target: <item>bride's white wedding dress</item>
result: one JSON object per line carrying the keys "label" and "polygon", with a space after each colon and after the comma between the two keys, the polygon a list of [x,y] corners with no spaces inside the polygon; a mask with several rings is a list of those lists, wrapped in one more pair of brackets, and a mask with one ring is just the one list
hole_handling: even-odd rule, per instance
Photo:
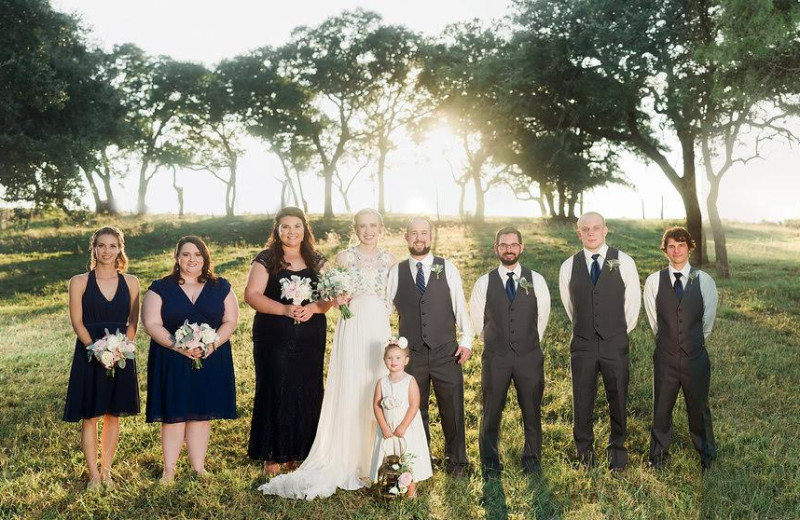
{"label": "bride's white wedding dress", "polygon": [[291,473],[276,476],[258,488],[263,493],[298,499],[311,499],[330,496],[338,489],[355,490],[369,485],[370,467],[375,428],[372,400],[376,382],[387,372],[383,360],[383,345],[390,335],[389,317],[385,299],[386,283],[389,268],[396,262],[391,254],[381,249],[371,256],[361,254],[355,246],[340,253],[336,264],[353,272],[356,285],[349,307],[353,314],[349,320],[339,319],[335,331],[320,419],[313,445],[308,456],[299,468]]}

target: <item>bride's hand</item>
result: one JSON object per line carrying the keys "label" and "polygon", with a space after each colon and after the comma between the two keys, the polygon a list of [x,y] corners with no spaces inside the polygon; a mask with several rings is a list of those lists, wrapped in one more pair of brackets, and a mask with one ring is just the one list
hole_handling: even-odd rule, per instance
{"label": "bride's hand", "polygon": [[382,428],[382,430],[383,438],[386,439],[390,438],[395,435],[394,434],[391,429],[387,427],[388,428]]}
{"label": "bride's hand", "polygon": [[334,302],[335,306],[339,307],[343,305],[347,305],[351,301],[351,297],[347,296],[339,296],[334,299]]}
{"label": "bride's hand", "polygon": [[394,435],[398,437],[403,438],[407,428],[401,425],[394,430]]}

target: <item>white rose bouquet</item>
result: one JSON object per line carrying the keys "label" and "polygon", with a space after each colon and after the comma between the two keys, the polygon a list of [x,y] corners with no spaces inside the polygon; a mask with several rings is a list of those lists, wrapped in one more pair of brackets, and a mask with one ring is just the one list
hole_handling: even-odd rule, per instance
{"label": "white rose bouquet", "polygon": [[112,334],[105,328],[105,335],[87,347],[88,362],[91,362],[92,358],[97,359],[106,369],[107,376],[114,377],[116,368],[124,369],[126,365],[126,360],[135,358],[135,342],[131,340],[124,334],[118,330]]}
{"label": "white rose bouquet", "polygon": [[[293,305],[299,306],[304,301],[313,301],[314,295],[311,278],[303,277],[293,275],[288,278],[283,278],[280,280],[281,292],[281,297],[292,301]],[[293,323],[300,324],[299,320],[295,319]]]}
{"label": "white rose bouquet", "polygon": [[[195,323],[189,323],[187,319],[182,326],[178,328],[174,334],[175,342],[174,348],[178,349],[191,350],[195,348],[201,348],[205,354],[208,351],[211,345],[216,343],[220,339],[215,329],[206,323],[199,324]],[[203,368],[202,358],[193,359],[192,369],[198,369]]]}

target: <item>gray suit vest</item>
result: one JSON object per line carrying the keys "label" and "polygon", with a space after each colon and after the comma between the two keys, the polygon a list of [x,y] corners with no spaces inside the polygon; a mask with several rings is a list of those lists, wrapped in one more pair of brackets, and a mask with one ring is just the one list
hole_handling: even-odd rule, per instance
{"label": "gray suit vest", "polygon": [[[538,303],[532,286],[526,290],[518,286],[514,301],[510,303],[505,290],[506,281],[501,278],[498,270],[494,269],[489,273],[484,314],[484,327],[483,331],[485,351],[495,353],[504,356],[513,350],[517,354],[527,353],[540,347],[538,324]],[[532,272],[523,266],[520,275],[532,284],[533,280]]]}
{"label": "gray suit vest", "polygon": [[656,299],[657,327],[656,347],[675,355],[681,350],[689,356],[704,345],[703,321],[704,309],[703,299],[699,281],[682,280],[684,284],[684,292],[680,302],[676,296],[668,267],[660,272],[658,292]]}
{"label": "gray suit vest", "polygon": [[407,339],[412,350],[419,350],[424,346],[431,349],[457,345],[455,316],[453,309],[443,258],[434,257],[433,265],[441,265],[442,269],[439,275],[431,271],[424,294],[420,294],[415,283],[416,271],[412,272],[407,259],[398,263],[398,288],[393,303],[398,312],[399,334]]}
{"label": "gray suit vest", "polygon": [[627,324],[625,316],[625,286],[618,266],[613,268],[607,264],[608,260],[619,259],[619,250],[609,247],[597,284],[593,286],[586,264],[584,252],[580,251],[573,257],[572,272],[569,288],[573,309],[573,334],[585,339],[591,339],[598,335],[604,340],[627,332]]}

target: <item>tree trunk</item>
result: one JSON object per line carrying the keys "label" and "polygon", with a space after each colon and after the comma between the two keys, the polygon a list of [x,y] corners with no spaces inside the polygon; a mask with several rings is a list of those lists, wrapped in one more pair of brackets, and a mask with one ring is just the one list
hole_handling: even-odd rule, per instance
{"label": "tree trunk", "polygon": [[725,229],[716,206],[716,201],[711,201],[711,194],[709,194],[708,201],[708,211],[714,242],[716,270],[718,277],[725,278],[730,278],[730,271],[727,253]]}
{"label": "tree trunk", "polygon": [[481,180],[481,169],[480,165],[477,165],[471,169],[471,178],[475,192],[476,206],[474,216],[474,221],[480,223],[484,222],[485,218],[485,191],[483,188]]}
{"label": "tree trunk", "polygon": [[327,167],[324,172],[324,209],[323,218],[327,219],[335,217],[334,216],[332,205],[333,174],[333,167]]}
{"label": "tree trunk", "polygon": [[723,278],[730,278],[730,271],[727,253],[726,232],[717,207],[717,203],[721,178],[714,175],[709,175],[710,185],[709,193],[707,198],[708,214],[714,242],[716,269],[717,276]]}
{"label": "tree trunk", "polygon": [[281,183],[281,190],[280,207],[283,208],[287,206],[286,202],[286,198],[288,189],[287,185],[289,181],[287,180],[289,179],[284,179]]}
{"label": "tree trunk", "polygon": [[119,214],[115,199],[111,183],[112,175],[111,163],[104,149],[101,153],[102,159],[101,161],[102,165],[102,171],[97,173],[101,180],[102,180],[106,195],[106,203],[108,212],[113,215]]}
{"label": "tree trunk", "polygon": [[460,220],[464,221],[466,217],[465,210],[466,183],[460,183],[459,185],[460,189],[459,206],[458,212]]}
{"label": "tree trunk", "polygon": [[[282,183],[285,190],[286,186],[291,190],[295,207],[301,207],[298,199],[298,195],[291,178],[291,170],[287,162],[282,155],[276,153],[276,154],[280,161],[284,172],[285,179]],[[302,189],[302,184],[299,171],[295,169],[298,185],[300,191],[302,202],[302,208],[307,214],[308,210],[307,205]],[[286,207],[286,198],[282,193],[281,202],[281,207]]]}
{"label": "tree trunk", "polygon": [[237,177],[237,157],[234,155],[229,164],[230,176],[227,186],[226,201],[226,217],[233,217],[234,215],[235,202],[237,193],[236,183]]}
{"label": "tree trunk", "polygon": [[684,133],[680,138],[682,148],[683,166],[682,188],[680,192],[684,205],[686,213],[687,229],[695,240],[696,246],[689,260],[696,265],[702,265],[707,259],[704,253],[703,241],[702,217],[696,187],[696,170],[695,139],[693,135]]}
{"label": "tree trunk", "polygon": [[184,188],[177,185],[177,181],[176,170],[173,166],[172,170],[173,176],[173,187],[176,192],[179,208],[179,218],[183,218],[184,214]]}
{"label": "tree trunk", "polygon": [[539,206],[540,211],[542,218],[549,216],[547,208],[545,204],[545,195],[544,190],[541,183],[538,183],[539,187],[539,197],[535,199]]}
{"label": "tree trunk", "polygon": [[146,201],[146,197],[149,181],[147,174],[149,163],[149,159],[143,158],[139,176],[139,184],[137,200],[137,215],[142,216],[147,210]]}
{"label": "tree trunk", "polygon": [[547,213],[550,218],[552,218],[556,215],[554,198],[552,190],[548,189],[543,192],[544,198],[547,204],[548,209]]}
{"label": "tree trunk", "polygon": [[385,146],[382,138],[379,147],[378,167],[376,175],[378,186],[378,212],[382,214],[386,212],[385,200],[384,181],[386,158],[388,154],[388,147]]}
{"label": "tree trunk", "polygon": [[577,219],[575,212],[575,208],[577,204],[578,196],[573,193],[571,193],[568,198],[568,211],[569,211],[568,215],[570,219],[575,220]]}
{"label": "tree trunk", "polygon": [[88,183],[94,201],[95,207],[95,213],[100,214],[104,212],[103,202],[102,201],[95,181],[93,177],[92,170],[85,166],[82,166],[81,168]]}

